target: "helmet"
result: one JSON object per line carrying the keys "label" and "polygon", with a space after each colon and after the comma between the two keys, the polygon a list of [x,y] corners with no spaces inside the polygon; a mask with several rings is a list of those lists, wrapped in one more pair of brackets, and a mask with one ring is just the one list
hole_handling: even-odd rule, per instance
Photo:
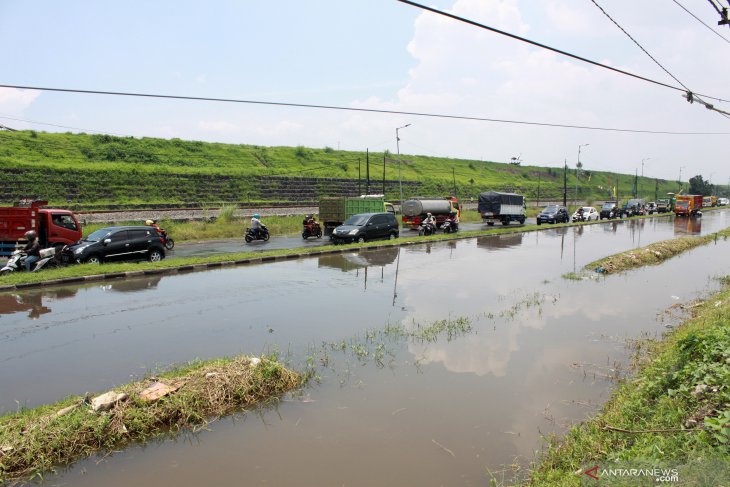
{"label": "helmet", "polygon": [[428,214],[427,212],[427,216],[430,217],[433,215],[429,212]]}
{"label": "helmet", "polygon": [[25,232],[24,236],[28,241],[33,240],[37,238],[37,234],[35,230],[30,230],[26,232]]}
{"label": "helmet", "polygon": [[149,219],[145,221],[145,225],[150,226],[154,224],[153,220]]}
{"label": "helmet", "polygon": [[257,213],[253,215],[253,218],[259,219],[260,217],[261,216]]}

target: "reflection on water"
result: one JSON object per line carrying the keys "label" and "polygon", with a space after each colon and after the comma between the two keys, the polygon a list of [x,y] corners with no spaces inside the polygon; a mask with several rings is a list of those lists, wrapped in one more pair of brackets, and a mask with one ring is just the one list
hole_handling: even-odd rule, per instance
{"label": "reflection on water", "polygon": [[28,311],[27,318],[34,320],[38,318],[42,315],[52,311],[47,304],[55,300],[76,296],[77,288],[66,288],[62,287],[47,291],[41,290],[36,290],[20,293],[0,293],[0,315],[5,314],[13,314]]}
{"label": "reflection on water", "polygon": [[674,222],[674,235],[680,236],[685,235],[700,235],[702,232],[702,217],[675,217]]}
{"label": "reflection on water", "polygon": [[[113,293],[99,285],[80,288],[74,298],[43,303],[54,310],[30,323],[24,311],[3,315],[0,321],[0,412],[16,408],[15,399],[30,406],[75,393],[105,389],[164,363],[278,349],[299,369],[314,362],[321,381],[305,389],[303,397],[287,397],[275,413],[216,422],[193,443],[164,441],[118,453],[97,465],[97,458],[82,462],[52,482],[73,485],[158,485],[161,477],[168,484],[236,485],[245,471],[246,485],[486,485],[485,472],[513,462],[530,460],[544,433],[561,433],[570,422],[586,417],[607,398],[617,366],[627,360],[624,338],[658,334],[665,329],[656,314],[679,300],[687,301],[715,285],[706,276],[730,272],[730,263],[712,257],[730,250],[730,241],[699,248],[656,267],[593,281],[566,281],[559,276],[599,257],[671,237],[675,224],[666,219],[642,224],[611,223],[479,239],[388,249],[380,255],[364,252],[166,277],[134,293]],[[450,340],[447,331],[432,337],[426,332],[434,322],[467,317],[473,329]],[[408,331],[407,337],[388,330],[396,326]],[[702,231],[715,228],[715,220],[707,219]],[[682,291],[676,289],[676,275],[683,275]]]}

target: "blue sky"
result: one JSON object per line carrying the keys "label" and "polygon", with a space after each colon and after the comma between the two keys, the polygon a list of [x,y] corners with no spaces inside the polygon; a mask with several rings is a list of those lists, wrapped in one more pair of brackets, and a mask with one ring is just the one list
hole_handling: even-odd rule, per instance
{"label": "blue sky", "polygon": [[[574,61],[389,0],[233,1],[69,2],[0,0],[0,84],[39,86],[232,98],[450,114],[556,123],[656,130],[730,133],[730,120],[681,99],[681,94]],[[401,134],[401,152],[501,161],[520,154],[525,163],[543,165],[575,164],[579,144],[589,144],[580,154],[586,168],[632,172],[645,160],[644,174],[676,180],[681,166],[684,178],[698,173],[727,185],[730,169],[724,150],[729,136],[639,135],[433,119],[400,115],[368,114],[247,105],[124,98],[0,89],[0,122],[11,127],[53,131],[68,129],[17,120],[22,119],[108,133],[269,145],[290,145],[395,151],[395,127],[411,123]],[[430,5],[670,84],[676,84],[587,0],[437,0]],[[696,91],[730,99],[730,44],[714,35],[671,2],[664,0],[601,0],[603,6],[680,80]],[[718,16],[705,0],[683,0],[682,4],[715,28]],[[715,29],[730,40],[730,29]],[[730,103],[717,103],[719,107],[730,111]]]}

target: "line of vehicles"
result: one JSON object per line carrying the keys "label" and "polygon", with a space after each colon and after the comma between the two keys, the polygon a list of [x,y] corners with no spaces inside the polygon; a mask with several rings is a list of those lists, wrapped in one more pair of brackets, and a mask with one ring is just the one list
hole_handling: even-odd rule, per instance
{"label": "line of vehicles", "polygon": [[[27,231],[36,231],[42,252],[34,270],[49,266],[76,263],[95,263],[131,260],[161,261],[174,244],[173,239],[153,221],[148,220],[145,226],[112,226],[99,229],[82,239],[82,227],[73,212],[63,209],[46,208],[47,201],[26,201],[15,207],[0,207],[0,256],[10,257],[0,274],[20,270],[25,255],[19,245]],[[303,220],[302,239],[329,237],[335,244],[399,238],[401,226],[397,219],[394,205],[386,201],[383,195],[370,195],[358,197],[344,197],[322,198],[319,209],[319,222],[311,214]],[[571,216],[564,205],[547,205],[537,216],[537,224],[587,221],[630,217],[637,215],[672,212],[679,216],[701,215],[702,207],[729,205],[728,198],[668,194],[668,198],[646,203],[643,199],[630,199],[620,206],[617,201],[608,201],[598,210],[591,206],[580,207]],[[428,198],[414,197],[403,202],[402,227],[418,230],[420,235],[430,235],[440,230],[445,233],[458,232],[462,206],[456,197]],[[477,209],[484,223],[492,227],[496,222],[508,226],[512,221],[523,225],[526,220],[526,199],[520,194],[489,191],[479,194]],[[257,231],[247,228],[243,237],[247,243],[257,240],[269,241],[269,230],[264,226]]]}

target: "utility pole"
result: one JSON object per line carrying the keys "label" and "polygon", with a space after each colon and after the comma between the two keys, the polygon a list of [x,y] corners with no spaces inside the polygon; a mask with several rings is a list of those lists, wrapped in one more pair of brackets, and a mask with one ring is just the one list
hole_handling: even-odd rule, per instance
{"label": "utility pole", "polygon": [[682,170],[684,167],[685,166],[680,166],[679,171],[678,188],[679,186],[678,193],[681,193],[682,187],[681,178]]}
{"label": "utility pole", "polygon": [[361,181],[361,160],[362,159],[358,158],[358,194],[360,195],[362,194]]}
{"label": "utility pole", "polygon": [[659,186],[658,179],[655,179],[655,202],[658,198],[658,190]]}
{"label": "utility pole", "polygon": [[542,173],[538,172],[538,178],[537,195],[537,199],[536,206],[538,207],[541,205],[539,204],[540,198],[540,190],[541,174]]}
{"label": "utility pole", "polygon": [[633,197],[636,198],[639,196],[637,195],[638,189],[638,169],[639,168],[635,169],[635,176],[633,188]]}
{"label": "utility pole", "polygon": [[410,126],[412,124],[407,124],[403,126],[396,128],[397,155],[398,157],[398,173],[399,181],[400,203],[400,210],[402,214],[403,196],[402,186],[401,169],[401,162],[399,146],[399,140],[400,142],[399,134],[399,130]]}
{"label": "utility pole", "polygon": [[370,193],[370,183],[369,162],[369,149],[370,148],[366,149],[366,194],[369,195]]}
{"label": "utility pole", "polygon": [[581,148],[587,146],[591,145],[587,143],[586,144],[582,144],[578,146],[578,152],[576,168],[575,175],[576,180],[575,182],[574,205],[575,208],[577,208],[577,201],[578,179],[578,175],[579,171],[582,166],[580,159]]}
{"label": "utility pole", "polygon": [[567,157],[564,162],[564,177],[563,206],[567,206]]}
{"label": "utility pole", "polygon": [[454,192],[454,197],[457,197],[456,183],[455,180],[455,170],[452,166],[452,176]]}
{"label": "utility pole", "polygon": [[382,193],[385,197],[385,190],[386,170],[386,156],[384,152],[383,157],[383,170],[382,189]]}

